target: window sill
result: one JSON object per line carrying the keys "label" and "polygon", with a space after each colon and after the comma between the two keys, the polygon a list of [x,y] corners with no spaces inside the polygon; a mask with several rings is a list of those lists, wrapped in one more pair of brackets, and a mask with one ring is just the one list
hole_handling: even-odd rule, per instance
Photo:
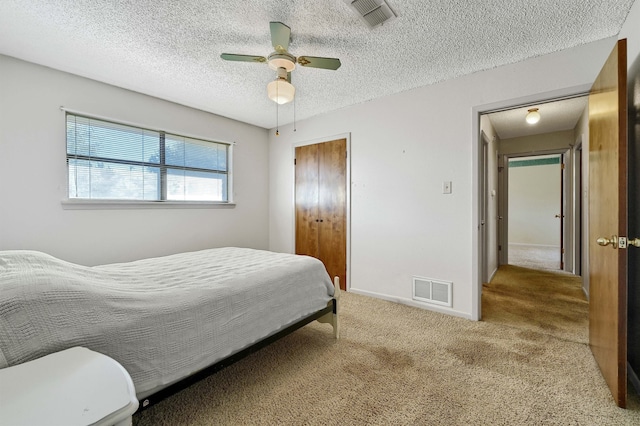
{"label": "window sill", "polygon": [[116,200],[86,200],[66,199],[61,201],[63,210],[98,210],[121,209],[222,209],[235,208],[236,204],[232,202],[218,202],[196,201],[138,201]]}

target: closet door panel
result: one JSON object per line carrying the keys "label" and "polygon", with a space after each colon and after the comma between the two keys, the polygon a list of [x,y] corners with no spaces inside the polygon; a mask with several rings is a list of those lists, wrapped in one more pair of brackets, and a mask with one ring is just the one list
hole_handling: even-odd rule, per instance
{"label": "closet door panel", "polygon": [[319,169],[318,156],[318,150],[319,146],[317,144],[298,147],[295,150],[296,163],[295,170],[295,185],[296,237],[295,250],[296,254],[301,254],[320,258],[318,232],[319,223],[318,200],[319,184],[318,173]]}
{"label": "closet door panel", "polygon": [[318,205],[320,222],[319,233],[319,257],[324,263],[331,277],[340,276],[341,287],[346,288],[346,140],[342,139],[326,143],[320,144],[319,153],[319,201]]}

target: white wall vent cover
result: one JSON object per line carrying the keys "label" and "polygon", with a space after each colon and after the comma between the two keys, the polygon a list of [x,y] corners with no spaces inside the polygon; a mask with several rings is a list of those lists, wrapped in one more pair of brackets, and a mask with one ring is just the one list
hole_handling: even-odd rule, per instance
{"label": "white wall vent cover", "polygon": [[452,282],[423,278],[413,276],[413,299],[416,300],[434,304],[452,307]]}
{"label": "white wall vent cover", "polygon": [[350,8],[354,10],[361,19],[372,29],[386,22],[388,22],[396,18],[395,14],[389,6],[384,0],[343,0]]}

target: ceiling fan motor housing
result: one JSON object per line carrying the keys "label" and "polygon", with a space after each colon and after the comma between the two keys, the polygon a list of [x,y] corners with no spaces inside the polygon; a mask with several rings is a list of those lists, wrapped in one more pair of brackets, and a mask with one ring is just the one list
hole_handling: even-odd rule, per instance
{"label": "ceiling fan motor housing", "polygon": [[296,58],[292,55],[285,51],[271,53],[268,57],[268,64],[270,68],[277,71],[280,68],[285,68],[288,73],[295,69]]}

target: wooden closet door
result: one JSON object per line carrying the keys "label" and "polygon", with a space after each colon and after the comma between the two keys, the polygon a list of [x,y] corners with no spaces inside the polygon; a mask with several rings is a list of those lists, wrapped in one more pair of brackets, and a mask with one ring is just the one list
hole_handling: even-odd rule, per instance
{"label": "wooden closet door", "polygon": [[318,176],[319,169],[318,156],[318,144],[298,147],[295,150],[295,201],[296,211],[295,215],[296,227],[295,250],[296,254],[308,255],[319,258],[318,228],[320,223],[318,217],[318,185],[319,181]]}
{"label": "wooden closet door", "polygon": [[318,209],[320,221],[319,234],[319,257],[324,263],[331,277],[339,276],[341,288],[346,290],[346,139],[338,140],[321,144],[319,151],[319,202]]}
{"label": "wooden closet door", "polygon": [[339,275],[341,288],[346,290],[346,138],[325,143],[296,147],[295,188],[296,254],[310,255],[319,259],[323,262],[331,278]]}

